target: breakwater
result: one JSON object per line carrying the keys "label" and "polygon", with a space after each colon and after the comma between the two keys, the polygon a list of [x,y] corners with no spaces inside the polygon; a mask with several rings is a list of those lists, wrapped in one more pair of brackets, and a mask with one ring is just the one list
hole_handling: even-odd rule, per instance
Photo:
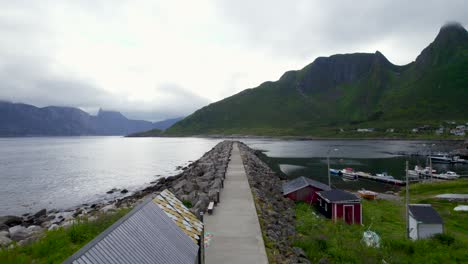
{"label": "breakwater", "polygon": [[265,240],[266,248],[271,258],[277,263],[309,263],[303,250],[292,245],[296,236],[295,225],[295,205],[293,201],[282,196],[282,185],[285,181],[257,156],[260,152],[252,149],[242,143],[238,143],[250,186],[253,193],[258,215]]}

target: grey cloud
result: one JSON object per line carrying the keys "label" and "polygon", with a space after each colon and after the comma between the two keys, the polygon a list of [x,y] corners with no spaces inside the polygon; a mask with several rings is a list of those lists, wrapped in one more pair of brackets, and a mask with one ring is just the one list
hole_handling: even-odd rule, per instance
{"label": "grey cloud", "polygon": [[311,58],[322,55],[329,55],[339,52],[356,52],[381,41],[385,41],[399,44],[395,49],[401,50],[401,54],[414,54],[414,56],[434,38],[440,26],[449,21],[458,21],[466,26],[468,22],[468,1],[461,0],[445,1],[410,1],[396,0],[374,1],[370,0],[362,1],[312,1],[306,0],[300,1],[248,1],[244,0],[236,1],[223,0],[217,1],[219,11],[234,24],[238,26],[250,42],[249,45],[255,48],[268,50],[276,56],[293,56],[297,58]]}

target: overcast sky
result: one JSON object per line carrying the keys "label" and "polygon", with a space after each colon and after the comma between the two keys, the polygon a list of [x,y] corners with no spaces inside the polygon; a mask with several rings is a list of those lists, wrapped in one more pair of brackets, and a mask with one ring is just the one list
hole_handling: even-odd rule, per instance
{"label": "overcast sky", "polygon": [[155,120],[186,115],[203,106],[269,80],[276,80],[287,70],[300,69],[317,57],[341,53],[381,51],[391,62],[401,65],[409,63],[432,41],[443,24],[452,21],[458,21],[466,28],[468,24],[468,0],[435,1],[381,1],[313,1],[309,0],[279,1],[228,0],[164,1],[114,0],[104,1],[0,0],[0,99],[37,105],[63,105],[79,107],[93,114],[100,107],[111,110],[117,110],[132,118]]}

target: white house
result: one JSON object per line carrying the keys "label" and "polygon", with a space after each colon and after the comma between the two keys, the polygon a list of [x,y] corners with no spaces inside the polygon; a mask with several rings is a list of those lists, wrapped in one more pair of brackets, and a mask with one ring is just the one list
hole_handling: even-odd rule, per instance
{"label": "white house", "polygon": [[433,235],[443,233],[443,221],[439,214],[434,210],[430,204],[409,204],[409,237],[414,240],[426,238],[433,236]]}

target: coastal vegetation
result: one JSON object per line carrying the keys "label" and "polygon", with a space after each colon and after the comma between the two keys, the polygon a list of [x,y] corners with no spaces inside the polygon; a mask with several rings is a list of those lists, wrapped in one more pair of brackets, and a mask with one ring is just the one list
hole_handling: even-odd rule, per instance
{"label": "coastal vegetation", "polygon": [[[426,125],[437,128],[447,120],[456,120],[466,125],[466,113],[468,109],[468,76],[468,33],[462,25],[451,24],[443,27],[433,42],[421,52],[414,62],[403,66],[393,65],[381,52],[369,53],[339,54],[328,57],[320,57],[310,64],[300,70],[286,72],[279,80],[266,82],[255,88],[245,90],[237,94],[202,108],[169,128],[164,134],[171,136],[204,135],[254,135],[277,136],[342,137],[397,137],[450,138],[450,132],[437,136],[434,130],[430,133],[413,133],[412,129]],[[377,132],[367,133],[355,133],[358,128],[375,128]],[[393,128],[395,132],[386,132]]]}
{"label": "coastal vegetation", "polygon": [[[403,198],[405,191],[401,191],[401,200],[383,200],[363,201],[363,226],[355,225],[348,225],[342,222],[334,223],[318,214],[314,208],[304,203],[297,203],[296,208],[296,229],[298,236],[295,245],[303,249],[311,261],[316,263],[323,258],[333,263],[463,263],[468,261],[468,212],[454,211],[453,208],[458,205],[458,202],[435,199],[434,195],[445,193],[464,193],[468,188],[468,179],[461,179],[457,181],[429,183],[421,183],[410,186],[411,194],[411,203],[430,203],[444,220],[444,234],[428,239],[413,241],[406,238],[405,231],[405,208]],[[367,247],[361,240],[364,231],[369,229],[374,231],[380,236],[381,242],[380,248]]]}
{"label": "coastal vegetation", "polygon": [[78,219],[76,223],[68,227],[62,227],[56,230],[47,231],[40,239],[32,243],[23,246],[15,245],[6,249],[0,249],[0,263],[8,264],[35,263],[61,263],[70,256],[126,214],[131,209],[120,209],[114,212],[103,213],[97,216],[95,220],[91,221],[86,218]]}

